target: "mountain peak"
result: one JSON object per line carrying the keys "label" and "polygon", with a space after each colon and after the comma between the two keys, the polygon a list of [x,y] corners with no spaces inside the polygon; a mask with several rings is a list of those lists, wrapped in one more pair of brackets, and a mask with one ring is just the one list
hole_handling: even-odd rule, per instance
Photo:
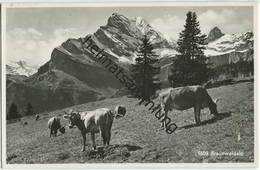
{"label": "mountain peak", "polygon": [[211,30],[220,31],[221,33],[221,30],[216,26]]}
{"label": "mountain peak", "polygon": [[114,13],[109,17],[107,25],[108,26],[116,27],[117,28],[122,26],[122,24],[125,25],[129,25],[130,23],[129,19],[123,15],[116,13]]}
{"label": "mountain peak", "polygon": [[35,66],[30,66],[25,62],[27,61],[23,61],[22,60],[18,61],[8,61],[6,65],[6,70],[7,74],[16,75],[24,75],[28,77],[32,75],[37,72],[37,67]]}
{"label": "mountain peak", "polygon": [[145,34],[146,33],[148,28],[150,28],[150,26],[146,20],[144,18],[140,17],[135,17],[134,20],[135,23],[137,28],[143,33],[141,34]]}
{"label": "mountain peak", "polygon": [[148,25],[148,23],[144,18],[140,17],[135,17],[134,20],[137,26],[138,25],[144,25],[142,24]]}
{"label": "mountain peak", "polygon": [[223,36],[224,35],[221,31],[216,25],[213,29],[211,29],[207,38],[207,41],[208,43],[213,41]]}

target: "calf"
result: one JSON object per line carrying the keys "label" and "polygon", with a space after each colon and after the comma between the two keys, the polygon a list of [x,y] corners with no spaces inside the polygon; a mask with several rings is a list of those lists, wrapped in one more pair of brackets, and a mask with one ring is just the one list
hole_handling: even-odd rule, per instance
{"label": "calf", "polygon": [[[194,108],[194,112],[196,124],[200,124],[200,110],[207,107],[210,109],[211,114],[218,115],[216,101],[213,101],[212,99],[204,87],[200,86],[187,86],[185,87],[173,88],[169,88],[163,91],[159,94],[159,98],[162,111],[164,112],[164,116],[167,117],[168,111],[171,111],[172,109],[181,110],[185,110],[190,108]],[[166,119],[163,119],[162,123],[162,127],[166,129]]]}
{"label": "calf", "polygon": [[23,125],[24,126],[28,125],[28,122],[24,122]]}
{"label": "calf", "polygon": [[121,106],[116,106],[115,110],[113,111],[107,108],[102,108],[91,111],[76,112],[76,111],[71,110],[70,113],[66,113],[63,117],[69,120],[69,128],[73,128],[73,126],[77,126],[78,128],[81,132],[83,139],[83,144],[82,151],[85,151],[86,135],[87,133],[91,133],[91,135],[92,145],[94,150],[96,149],[95,138],[95,133],[100,133],[103,139],[103,144],[105,145],[109,145],[111,137],[111,129],[114,117],[117,118],[123,117],[126,113],[126,111],[125,107]]}
{"label": "calf", "polygon": [[36,113],[35,118],[36,121],[39,120],[40,116],[37,114]]}
{"label": "calf", "polygon": [[48,127],[50,130],[50,137],[52,136],[56,137],[57,136],[57,132],[58,130],[62,133],[64,134],[65,132],[65,127],[62,127],[60,122],[60,118],[56,117],[53,117],[49,119],[48,123]]}

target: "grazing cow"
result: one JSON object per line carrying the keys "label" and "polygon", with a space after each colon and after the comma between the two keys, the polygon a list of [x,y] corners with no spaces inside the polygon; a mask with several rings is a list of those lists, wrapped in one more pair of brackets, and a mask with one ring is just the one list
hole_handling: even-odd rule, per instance
{"label": "grazing cow", "polygon": [[50,130],[50,137],[54,135],[55,138],[57,136],[57,132],[58,130],[62,133],[64,134],[65,132],[65,127],[62,127],[60,122],[60,118],[56,117],[53,117],[49,119],[48,123],[48,127]]}
{"label": "grazing cow", "polygon": [[24,122],[23,125],[24,126],[28,125],[28,122]]}
{"label": "grazing cow", "polygon": [[95,140],[95,133],[100,133],[103,139],[103,144],[105,145],[109,145],[111,137],[111,129],[114,117],[117,118],[123,117],[126,113],[126,110],[124,106],[116,106],[115,110],[113,111],[107,108],[102,108],[91,111],[76,112],[76,111],[71,110],[70,113],[66,113],[63,117],[69,120],[69,128],[73,128],[74,125],[78,127],[78,128],[81,132],[83,139],[83,146],[82,151],[85,151],[86,135],[87,133],[91,133],[91,135],[92,145],[94,150],[96,149]]}
{"label": "grazing cow", "polygon": [[40,116],[37,114],[36,113],[35,118],[36,121],[39,120]]}
{"label": "grazing cow", "polygon": [[[165,117],[167,117],[168,111],[171,111],[172,109],[181,110],[185,110],[187,109],[194,108],[194,111],[196,124],[200,124],[200,110],[204,108],[208,107],[211,113],[211,114],[218,115],[216,101],[213,101],[212,99],[205,88],[201,86],[187,86],[185,87],[173,88],[169,88],[163,91],[159,94],[159,98],[162,111],[163,112]],[[166,129],[166,121],[164,118],[162,122],[162,127]]]}

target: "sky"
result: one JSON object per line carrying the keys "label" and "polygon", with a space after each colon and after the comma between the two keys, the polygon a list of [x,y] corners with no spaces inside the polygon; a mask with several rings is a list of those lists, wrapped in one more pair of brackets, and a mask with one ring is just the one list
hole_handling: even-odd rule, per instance
{"label": "sky", "polygon": [[42,65],[50,59],[50,56],[53,49],[69,38],[76,38],[83,37],[90,33],[94,33],[100,26],[106,25],[108,18],[115,12],[123,15],[128,18],[142,17],[147,21],[157,30],[161,32],[168,39],[173,39],[177,40],[179,33],[183,30],[183,26],[185,22],[187,11],[196,11],[202,32],[207,35],[211,29],[216,26],[220,28],[222,32],[228,34],[239,33],[253,30],[253,7],[225,6],[212,7],[208,6],[200,7],[177,7],[94,7],[70,7],[72,8],[65,7],[55,8],[57,7],[47,8],[7,8],[6,13],[6,29],[7,61],[17,61],[24,60],[30,65]]}

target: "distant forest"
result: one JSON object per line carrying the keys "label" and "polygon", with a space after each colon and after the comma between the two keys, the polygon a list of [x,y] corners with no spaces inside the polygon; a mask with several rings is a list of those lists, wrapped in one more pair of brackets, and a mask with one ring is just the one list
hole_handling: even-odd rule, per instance
{"label": "distant forest", "polygon": [[215,67],[214,69],[214,73],[213,80],[221,80],[230,78],[243,77],[253,76],[254,72],[254,62],[253,60],[251,61],[240,61],[236,63],[227,64],[220,66]]}

